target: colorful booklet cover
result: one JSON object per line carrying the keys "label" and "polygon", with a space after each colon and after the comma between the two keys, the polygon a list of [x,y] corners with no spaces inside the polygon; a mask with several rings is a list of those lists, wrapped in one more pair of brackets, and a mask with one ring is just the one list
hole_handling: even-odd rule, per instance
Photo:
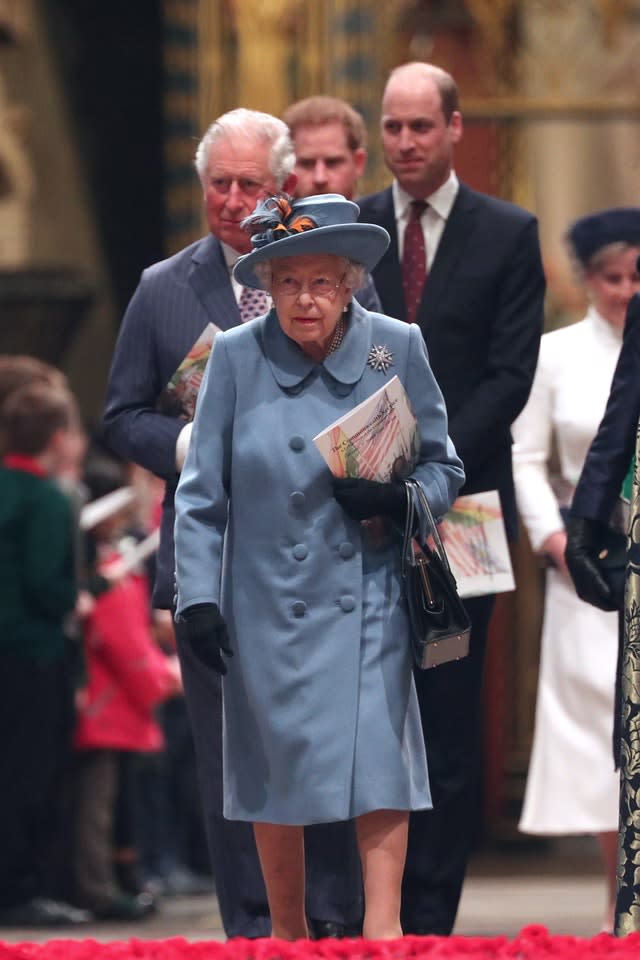
{"label": "colorful booklet cover", "polygon": [[159,396],[157,406],[158,412],[189,421],[193,419],[198,392],[215,337],[221,328],[210,322],[202,332],[180,364]]}
{"label": "colorful booklet cover", "polygon": [[[360,477],[386,482],[394,475],[410,474],[419,452],[419,436],[417,422],[408,397],[398,377],[394,376],[391,380],[360,404],[319,433],[313,440],[334,475],[340,477]],[[498,490],[460,496],[438,526],[461,597],[467,597],[511,591],[515,585]]]}
{"label": "colorful booklet cover", "polygon": [[439,526],[439,531],[445,547],[451,568],[457,582],[458,592],[462,598],[510,591],[515,589],[511,560],[504,525],[501,506],[497,490],[479,493],[466,495],[458,498]]}
{"label": "colorful booklet cover", "polygon": [[401,476],[410,472],[419,452],[419,438],[417,422],[408,397],[398,377],[395,376],[378,390],[346,414],[335,421],[312,439],[335,477],[358,477],[387,482],[393,474]]}

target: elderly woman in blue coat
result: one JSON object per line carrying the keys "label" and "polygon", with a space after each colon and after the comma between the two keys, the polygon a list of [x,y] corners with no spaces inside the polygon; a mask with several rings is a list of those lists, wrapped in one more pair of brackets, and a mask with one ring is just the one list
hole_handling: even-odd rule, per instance
{"label": "elderly woman in blue coat", "polygon": [[419,423],[418,453],[411,475],[421,483],[436,517],[447,512],[465,476],[448,434],[446,410],[418,327],[364,310],[353,297],[365,270],[372,270],[390,241],[381,227],[357,222],[358,206],[336,194],[291,201],[283,196],[268,199],[248,220],[254,250],[236,263],[234,275],[242,285],[269,290],[274,305],[267,315],[217,335],[199,395],[191,442],[176,496],[177,631],[198,657],[223,674],[224,816],[252,822],[269,902],[273,935],[287,940],[309,936],[304,910],[304,825],[354,818],[363,872],[365,909],[363,935],[373,939],[400,937],[400,896],[410,810],[431,808],[425,749],[412,674],[407,612],[402,591],[399,543],[392,537],[372,537],[368,518],[383,517],[390,530],[403,524],[406,508],[405,486],[398,480],[334,479],[311,438],[398,374]]}

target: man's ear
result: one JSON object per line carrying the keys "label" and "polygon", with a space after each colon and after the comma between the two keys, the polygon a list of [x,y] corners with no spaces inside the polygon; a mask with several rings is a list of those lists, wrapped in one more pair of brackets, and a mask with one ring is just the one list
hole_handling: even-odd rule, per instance
{"label": "man's ear", "polygon": [[293,195],[296,184],[298,179],[296,174],[293,171],[285,180],[282,186],[282,190],[288,194]]}
{"label": "man's ear", "polygon": [[454,111],[449,122],[449,126],[451,142],[455,144],[461,140],[463,133],[463,121],[461,113],[458,111]]}
{"label": "man's ear", "polygon": [[357,177],[360,178],[364,173],[367,160],[367,152],[365,148],[357,148],[353,153],[354,166],[356,171]]}

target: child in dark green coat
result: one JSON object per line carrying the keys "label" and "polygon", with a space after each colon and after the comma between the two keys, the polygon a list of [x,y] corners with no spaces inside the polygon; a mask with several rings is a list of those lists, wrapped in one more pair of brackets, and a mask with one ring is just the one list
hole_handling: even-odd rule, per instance
{"label": "child in dark green coat", "polygon": [[74,520],[71,502],[54,478],[67,465],[77,441],[79,417],[73,394],[59,384],[31,381],[11,392],[0,410],[4,455],[0,469],[0,675],[4,684],[0,701],[0,728],[3,737],[0,753],[0,891],[0,925],[61,925],[88,919],[87,914],[46,898],[44,866],[55,825],[57,777],[70,734],[68,645],[64,628],[65,617],[75,608],[77,590],[74,559]]}

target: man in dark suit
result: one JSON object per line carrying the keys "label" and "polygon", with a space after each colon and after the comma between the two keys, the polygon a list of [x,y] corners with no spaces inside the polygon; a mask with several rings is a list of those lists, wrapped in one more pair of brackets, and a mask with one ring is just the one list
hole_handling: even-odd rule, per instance
{"label": "man in dark suit", "polygon": [[[298,198],[327,193],[338,193],[352,200],[356,199],[358,181],[365,169],[367,157],[366,145],[367,133],[363,118],[350,104],[339,98],[320,95],[302,99],[291,104],[282,116],[290,131],[296,156],[294,197]],[[371,277],[367,275],[365,282],[357,294],[357,300],[368,310],[380,313],[381,305]]]}
{"label": "man in dark suit", "polygon": [[[517,516],[512,476],[510,426],[527,400],[536,364],[543,323],[544,279],[535,217],[518,207],[474,191],[458,181],[453,168],[453,152],[463,133],[456,83],[445,71],[426,63],[408,63],[393,70],[383,93],[381,129],[385,160],[395,179],[389,189],[359,200],[362,221],[383,225],[391,235],[390,247],[372,274],[385,313],[420,324],[428,348],[431,364],[447,403],[450,433],[468,477],[461,494],[498,489],[509,539],[517,537]],[[406,933],[449,934],[453,927],[477,817],[479,794],[481,683],[487,632],[495,597],[485,596],[465,601],[472,623],[471,648],[468,658],[416,673],[435,810],[412,815],[403,890],[403,928]],[[413,233],[409,242],[404,232],[411,220]]]}
{"label": "man in dark suit", "polygon": [[350,104],[339,98],[320,95],[302,99],[291,104],[282,115],[289,128],[296,156],[296,174],[295,197],[303,197],[327,193],[338,193],[349,199],[356,199],[358,183],[364,172],[367,159],[367,132],[363,117]]}
{"label": "man in dark suit", "polygon": [[[210,235],[145,270],[125,314],[116,345],[108,383],[104,421],[106,441],[121,455],[165,479],[166,485],[153,602],[158,608],[172,608],[174,601],[174,495],[189,439],[191,423],[157,412],[158,398],[179,365],[210,321],[223,331],[267,310],[268,303],[245,304],[245,293],[256,293],[240,287],[230,276],[236,259],[251,250],[250,240],[240,225],[260,200],[282,189],[290,191],[295,183],[293,147],[285,123],[267,114],[238,108],[220,117],[208,129],[196,151],[196,168],[201,181]],[[270,934],[270,920],[251,825],[222,819],[221,688],[220,676],[179,643],[179,652],[187,703],[194,737],[203,805],[215,882],[224,928],[228,936],[261,937]],[[359,924],[361,910],[359,863],[346,856],[333,831],[328,842],[313,843],[314,855],[310,860],[307,904],[310,927],[316,935],[340,935]],[[310,829],[322,833],[323,826]]]}

